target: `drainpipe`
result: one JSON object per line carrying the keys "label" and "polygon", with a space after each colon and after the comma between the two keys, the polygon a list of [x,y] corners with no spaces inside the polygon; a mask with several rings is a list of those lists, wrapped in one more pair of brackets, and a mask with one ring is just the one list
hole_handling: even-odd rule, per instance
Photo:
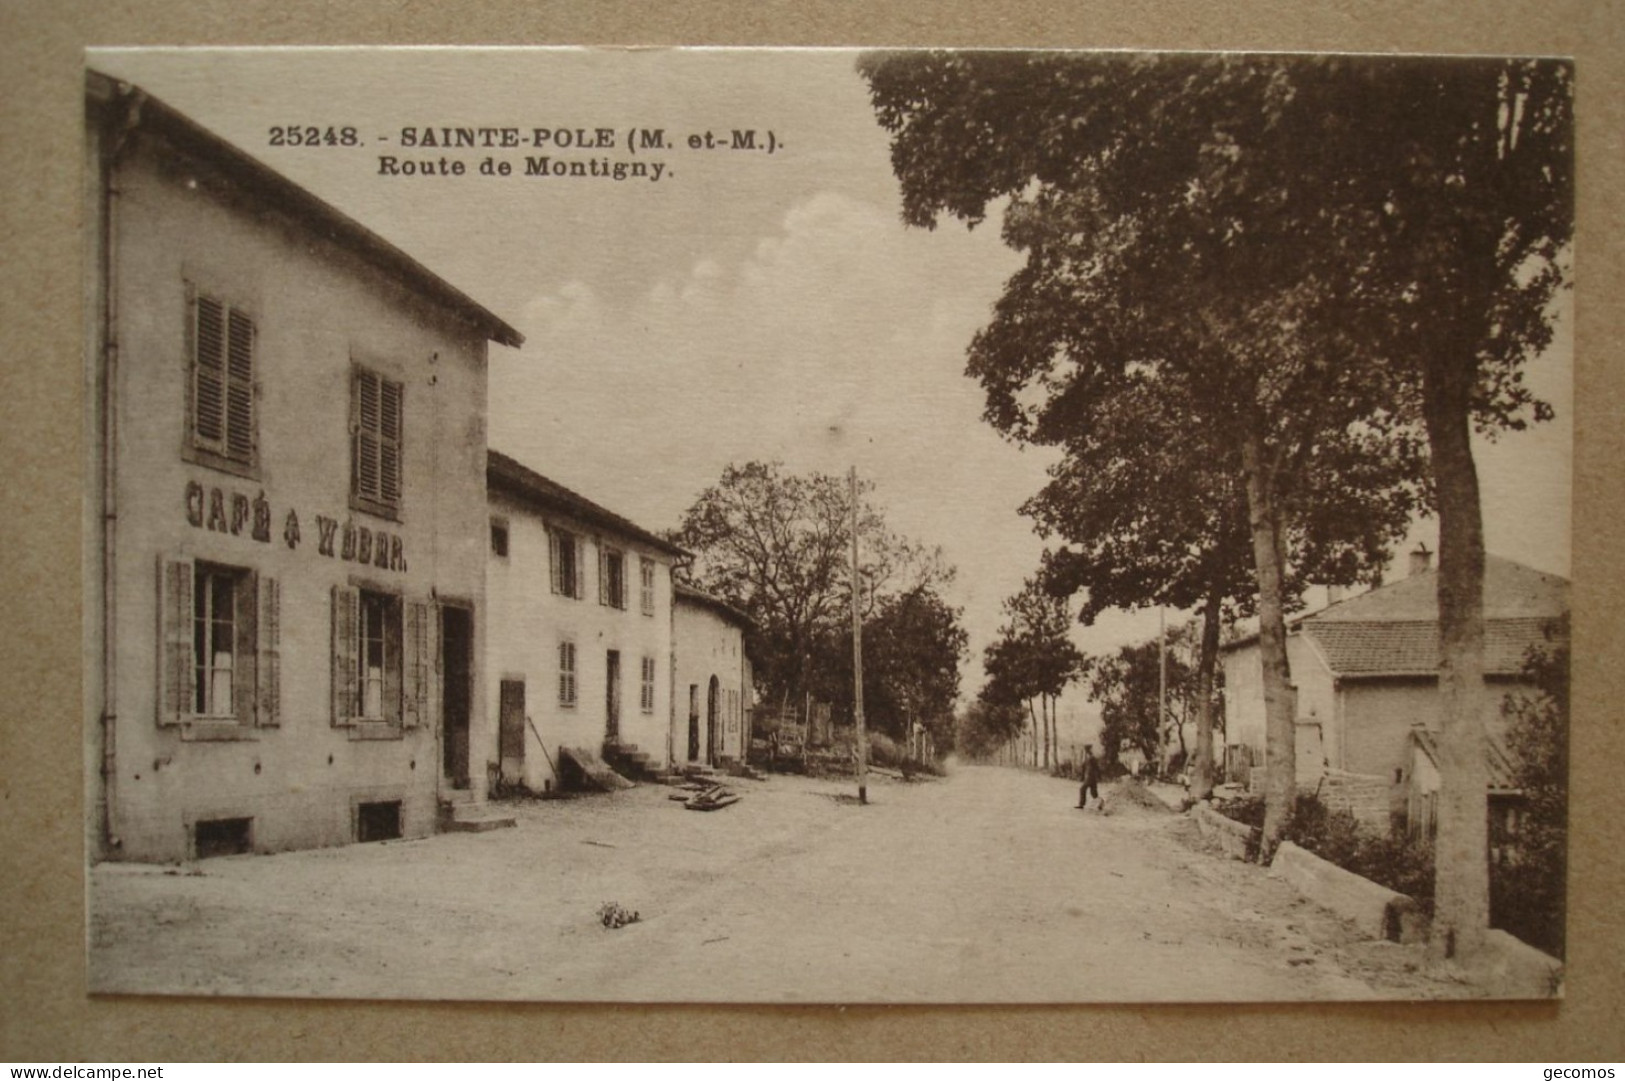
{"label": "drainpipe", "polygon": [[117,723],[116,639],[117,527],[118,516],[116,455],[119,346],[115,245],[117,236],[114,180],[117,164],[141,118],[145,95],[136,91],[126,96],[124,111],[110,139],[106,123],[98,127],[99,182],[98,273],[101,296],[101,336],[97,386],[101,405],[99,462],[101,471],[100,516],[102,555],[100,574],[103,611],[101,651],[102,678],[100,718],[101,752],[100,832],[104,854],[119,850],[123,843],[117,827],[116,799]]}

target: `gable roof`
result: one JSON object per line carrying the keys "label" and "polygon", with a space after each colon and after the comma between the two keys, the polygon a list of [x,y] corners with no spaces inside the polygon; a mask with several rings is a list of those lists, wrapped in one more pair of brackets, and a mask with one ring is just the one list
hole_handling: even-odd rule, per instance
{"label": "gable roof", "polygon": [[553,511],[635,540],[677,557],[686,557],[690,554],[684,549],[572,490],[528,468],[514,459],[494,450],[488,450],[487,481],[489,489],[501,490],[539,509]]}
{"label": "gable roof", "polygon": [[673,581],[674,600],[707,608],[737,624],[746,631],[755,629],[755,622],[743,611],[721,598],[679,581]]}
{"label": "gable roof", "polygon": [[[1301,629],[1317,645],[1334,675],[1341,677],[1410,676],[1436,676],[1441,662],[1437,621],[1429,620],[1366,622],[1315,619],[1305,620]],[[1508,619],[1485,620],[1485,675],[1512,676],[1521,674],[1526,653],[1533,647],[1546,643],[1552,620],[1533,616]]]}
{"label": "gable roof", "polygon": [[[1484,581],[1484,615],[1487,620],[1509,618],[1556,618],[1569,610],[1569,583],[1558,576],[1547,574],[1505,558],[1487,554]],[[1340,601],[1304,618],[1304,622],[1372,622],[1437,621],[1437,568],[1433,568],[1356,596]]]}
{"label": "gable roof", "polygon": [[409,255],[336,208],[135,85],[89,69],[86,73],[86,105],[107,108],[123,104],[121,123],[130,131],[151,130],[176,148],[212,165],[225,177],[265,205],[279,209],[305,224],[314,232],[361,256],[364,260],[472,323],[490,340],[516,348],[524,343],[522,334]]}

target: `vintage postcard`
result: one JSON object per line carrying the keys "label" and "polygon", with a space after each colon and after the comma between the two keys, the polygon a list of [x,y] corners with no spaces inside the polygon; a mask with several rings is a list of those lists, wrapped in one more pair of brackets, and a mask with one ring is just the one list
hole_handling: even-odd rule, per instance
{"label": "vintage postcard", "polygon": [[1061,1003],[1557,997],[1564,982],[1572,425],[1573,65],[1558,59],[768,49],[103,48],[86,53],[86,828],[90,991],[113,994],[642,1002]]}

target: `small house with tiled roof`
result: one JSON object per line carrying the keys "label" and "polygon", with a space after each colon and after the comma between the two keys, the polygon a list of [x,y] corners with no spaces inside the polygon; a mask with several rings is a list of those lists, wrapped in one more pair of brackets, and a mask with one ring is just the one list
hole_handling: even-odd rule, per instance
{"label": "small house with tiled roof", "polygon": [[[1425,549],[1412,555],[1412,573],[1405,579],[1341,601],[1295,621],[1289,628],[1287,650],[1296,703],[1297,778],[1300,787],[1363,792],[1348,801],[1362,818],[1377,820],[1402,807],[1412,778],[1427,759],[1431,736],[1439,727],[1437,574]],[[1484,606],[1486,645],[1484,715],[1492,746],[1492,784],[1510,785],[1511,766],[1506,758],[1502,709],[1506,694],[1522,686],[1523,661],[1531,649],[1544,646],[1569,605],[1569,582],[1493,554],[1486,559]],[[1256,635],[1234,641],[1223,649],[1227,717],[1226,740],[1230,761],[1263,763],[1265,740],[1261,661]]]}

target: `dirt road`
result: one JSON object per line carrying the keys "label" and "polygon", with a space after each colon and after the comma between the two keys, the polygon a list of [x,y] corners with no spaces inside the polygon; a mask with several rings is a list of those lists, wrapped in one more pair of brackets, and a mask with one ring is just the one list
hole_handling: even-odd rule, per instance
{"label": "dirt road", "polygon": [[[92,870],[91,972],[93,990],[225,994],[618,1001],[893,1002],[1167,1001],[1459,997],[1470,990],[1427,974],[1419,948],[1369,942],[1258,869],[1203,852],[1184,818],[1112,793],[1109,815],[1074,811],[1075,785],[998,768],[964,768],[941,782],[873,784],[867,808],[850,802],[851,784],[786,777],[738,782],[742,802],[711,814],[687,813],[659,785],[574,800],[516,805],[517,829],[307,852],[213,859],[188,868],[104,865]],[[639,912],[640,922],[609,931],[596,918],[605,901]]]}

